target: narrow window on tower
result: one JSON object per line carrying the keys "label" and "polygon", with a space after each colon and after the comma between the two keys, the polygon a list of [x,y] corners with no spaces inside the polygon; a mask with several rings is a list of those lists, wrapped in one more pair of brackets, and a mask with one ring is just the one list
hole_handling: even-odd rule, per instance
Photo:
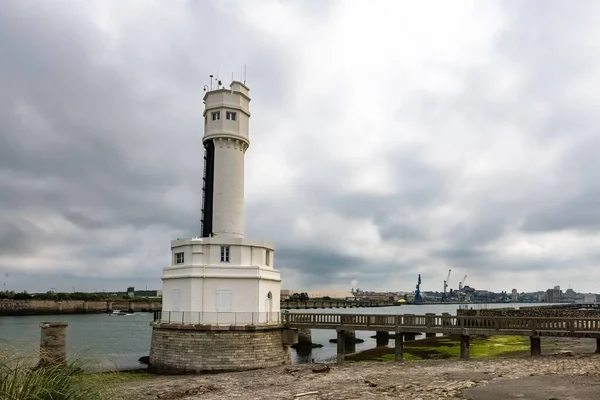
{"label": "narrow window on tower", "polygon": [[230,255],[230,247],[228,246],[221,246],[221,262],[229,262],[230,260],[229,253]]}
{"label": "narrow window on tower", "polygon": [[216,111],[218,112],[212,112],[212,120],[215,121],[220,120],[220,111]]}
{"label": "narrow window on tower", "polygon": [[183,264],[184,262],[184,253],[182,252],[177,252],[179,253],[175,253],[175,264]]}
{"label": "narrow window on tower", "polygon": [[266,250],[266,265],[269,266],[270,264],[270,260],[271,252],[268,250]]}
{"label": "narrow window on tower", "polygon": [[229,120],[235,121],[236,119],[236,112],[227,111],[226,114],[226,119]]}

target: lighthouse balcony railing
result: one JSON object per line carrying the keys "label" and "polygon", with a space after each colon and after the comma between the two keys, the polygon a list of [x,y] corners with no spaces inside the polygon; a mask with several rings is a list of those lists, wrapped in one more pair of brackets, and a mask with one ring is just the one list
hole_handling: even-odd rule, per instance
{"label": "lighthouse balcony railing", "polygon": [[154,322],[161,324],[201,325],[279,325],[282,321],[280,312],[208,312],[186,311],[154,311]]}

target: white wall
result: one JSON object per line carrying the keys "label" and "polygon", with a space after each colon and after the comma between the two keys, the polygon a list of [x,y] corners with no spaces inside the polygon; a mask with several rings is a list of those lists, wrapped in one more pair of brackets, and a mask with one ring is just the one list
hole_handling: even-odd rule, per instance
{"label": "white wall", "polygon": [[244,153],[246,144],[238,140],[216,138],[215,143],[214,178],[213,201],[213,232],[215,236],[227,235],[237,237],[243,237],[244,233]]}

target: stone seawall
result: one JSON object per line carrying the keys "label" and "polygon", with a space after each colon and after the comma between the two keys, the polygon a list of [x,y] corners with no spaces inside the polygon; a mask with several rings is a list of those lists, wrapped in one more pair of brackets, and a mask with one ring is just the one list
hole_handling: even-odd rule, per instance
{"label": "stone seawall", "polygon": [[95,313],[102,313],[114,310],[120,310],[134,312],[146,312],[160,310],[162,306],[161,300],[155,301],[84,301],[72,300],[64,301],[42,300],[0,300],[0,316],[42,315],[80,314]]}
{"label": "stone seawall", "polygon": [[149,371],[161,374],[189,374],[236,371],[272,367],[282,365],[291,364],[290,344],[285,344],[284,328],[278,325],[270,326],[255,326],[251,325],[235,326],[153,324],[153,329],[150,352]]}
{"label": "stone seawall", "polygon": [[548,306],[544,307],[524,307],[519,309],[509,308],[483,309],[468,309],[470,310],[461,309],[457,310],[457,316],[470,316],[493,317],[536,317],[540,318],[545,317],[562,317],[567,318],[571,317],[575,318],[579,317],[588,318],[596,318],[600,317],[600,309],[579,309],[564,307],[559,307],[555,308]]}

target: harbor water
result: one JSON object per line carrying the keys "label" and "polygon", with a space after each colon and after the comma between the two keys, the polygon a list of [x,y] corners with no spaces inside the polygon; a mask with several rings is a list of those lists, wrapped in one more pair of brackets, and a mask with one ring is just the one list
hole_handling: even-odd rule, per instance
{"label": "harbor water", "polygon": [[[11,354],[34,354],[39,348],[41,322],[62,321],[68,323],[67,334],[67,350],[69,359],[84,363],[84,368],[92,370],[132,369],[143,367],[138,361],[140,357],[149,355],[151,332],[150,324],[154,315],[150,313],[137,313],[132,315],[112,316],[105,314],[35,316],[0,317],[0,352],[7,352]],[[365,314],[417,314],[450,312],[455,315],[458,305],[441,305],[404,305],[395,307],[288,310],[291,312]],[[336,356],[336,345],[328,341],[336,337],[335,330],[312,330],[312,341],[324,346],[314,349],[308,354],[299,355],[292,349],[292,363],[333,361]],[[356,345],[357,352],[375,347],[377,342],[372,337],[374,332],[358,331],[355,336],[365,341]],[[491,308],[533,306],[537,304],[513,304],[461,305],[474,308]]]}

